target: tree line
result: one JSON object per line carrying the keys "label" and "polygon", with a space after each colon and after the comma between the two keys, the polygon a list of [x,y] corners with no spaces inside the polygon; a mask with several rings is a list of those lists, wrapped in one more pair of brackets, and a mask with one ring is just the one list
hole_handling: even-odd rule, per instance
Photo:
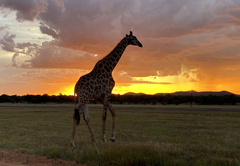
{"label": "tree line", "polygon": [[[112,103],[119,104],[154,104],[152,105],[159,104],[165,105],[170,104],[176,104],[174,105],[183,104],[188,104],[211,105],[235,105],[239,103],[240,103],[240,96],[232,94],[230,95],[217,96],[217,95],[198,96],[186,95],[174,95],[170,94],[164,95],[148,95],[144,94],[140,95],[120,95],[112,94],[111,101]],[[47,94],[39,95],[25,95],[21,96],[15,95],[8,95],[4,94],[0,96],[0,103],[55,103],[74,103],[74,96],[70,95],[61,95],[63,94],[55,95],[51,95],[51,96]],[[96,100],[91,100],[90,103],[94,104],[101,103],[100,99]]]}

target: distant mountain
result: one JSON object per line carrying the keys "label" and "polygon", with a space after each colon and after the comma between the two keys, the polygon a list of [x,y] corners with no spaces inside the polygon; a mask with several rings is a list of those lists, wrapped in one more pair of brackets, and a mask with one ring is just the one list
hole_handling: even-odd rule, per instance
{"label": "distant mountain", "polygon": [[[163,96],[167,95],[182,96],[190,95],[192,94],[194,96],[206,96],[210,95],[217,96],[232,95],[233,93],[226,91],[215,92],[211,91],[205,91],[201,92],[193,91],[178,91],[180,92],[168,93],[158,93],[154,95],[157,96]],[[125,95],[131,95],[135,96],[140,95],[147,95],[143,93],[137,93],[129,92],[124,94]]]}
{"label": "distant mountain", "polygon": [[217,96],[232,95],[234,94],[232,93],[227,91],[223,91],[217,92],[205,91],[207,92],[193,92],[193,96],[206,96],[210,95]]}
{"label": "distant mountain", "polygon": [[144,93],[139,93],[129,92],[122,95],[130,95],[134,96],[143,95],[147,95]]}

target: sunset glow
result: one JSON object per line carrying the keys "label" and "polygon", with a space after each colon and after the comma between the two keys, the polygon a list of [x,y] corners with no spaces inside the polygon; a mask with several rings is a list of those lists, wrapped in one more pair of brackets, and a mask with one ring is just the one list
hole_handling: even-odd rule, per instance
{"label": "sunset glow", "polygon": [[142,44],[142,48],[128,46],[113,72],[116,85],[113,90],[113,94],[123,94],[128,92],[152,94],[194,90],[199,91],[220,91],[225,90],[240,95],[240,23],[240,0],[218,0],[200,1],[196,0],[170,1],[159,0],[147,1],[124,1],[120,0],[110,1],[101,0],[97,1],[90,1],[77,0],[73,1],[63,0],[23,0],[19,1],[7,0],[1,0],[0,5],[0,95],[5,94],[11,95],[40,94],[59,95],[57,94],[73,95],[75,84],[82,75],[89,73],[97,62],[111,51],[125,35],[132,31]]}

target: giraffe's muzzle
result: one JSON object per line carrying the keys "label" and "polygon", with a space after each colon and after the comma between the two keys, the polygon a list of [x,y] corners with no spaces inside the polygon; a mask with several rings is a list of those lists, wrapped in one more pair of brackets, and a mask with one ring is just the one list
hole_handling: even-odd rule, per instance
{"label": "giraffe's muzzle", "polygon": [[138,46],[141,47],[142,47],[142,45],[139,41]]}

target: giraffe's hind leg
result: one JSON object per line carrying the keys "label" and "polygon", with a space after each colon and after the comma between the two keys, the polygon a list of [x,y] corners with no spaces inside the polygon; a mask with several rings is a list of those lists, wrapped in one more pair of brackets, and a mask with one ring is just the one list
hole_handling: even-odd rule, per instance
{"label": "giraffe's hind leg", "polygon": [[82,109],[78,104],[78,108],[76,108],[74,109],[73,120],[73,126],[70,142],[70,147],[71,145],[72,149],[75,149],[74,139],[76,132],[76,128],[78,124],[79,126],[80,120],[80,116],[82,113]]}
{"label": "giraffe's hind leg", "polygon": [[91,135],[92,141],[95,142],[95,138],[91,128],[90,125],[90,123],[88,109],[87,104],[84,108],[83,114],[83,118],[87,125],[90,133]]}
{"label": "giraffe's hind leg", "polygon": [[76,128],[78,124],[78,120],[76,118],[76,113],[74,113],[73,116],[73,127],[71,136],[70,145],[72,148],[73,149],[75,149],[74,139],[76,132]]}

